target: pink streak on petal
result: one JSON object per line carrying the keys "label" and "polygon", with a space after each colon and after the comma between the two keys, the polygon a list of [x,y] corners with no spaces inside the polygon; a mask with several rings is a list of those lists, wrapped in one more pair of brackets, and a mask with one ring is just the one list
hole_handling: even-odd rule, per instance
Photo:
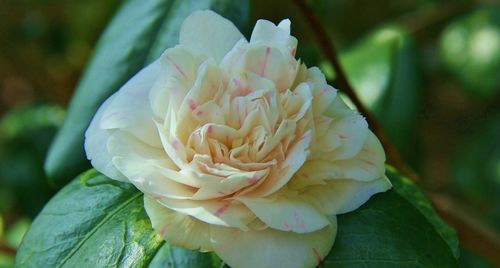
{"label": "pink streak on petal", "polygon": [[253,177],[248,180],[248,184],[250,185],[255,183],[259,180],[258,179],[255,175]]}
{"label": "pink streak on petal", "polygon": [[313,247],[312,250],[315,258],[319,266],[321,264],[322,260],[322,258],[320,254],[317,250],[317,249]]}
{"label": "pink streak on petal", "polygon": [[188,105],[191,110],[195,110],[197,107],[196,103],[191,99],[188,99],[187,101]]}
{"label": "pink streak on petal", "polygon": [[214,215],[218,217],[224,213],[229,207],[229,204],[226,204],[218,209],[217,210],[214,214]]}
{"label": "pink streak on petal", "polygon": [[364,162],[368,164],[368,165],[375,166],[375,165],[372,161],[368,160],[364,160],[366,159],[362,160]]}
{"label": "pink streak on petal", "polygon": [[213,131],[213,125],[209,125],[207,131],[208,133],[212,133]]}
{"label": "pink streak on petal", "polygon": [[266,71],[267,65],[269,59],[270,51],[271,53],[271,48],[269,47],[267,47],[265,53],[265,57],[264,61],[260,74],[261,76],[265,76],[264,75]]}
{"label": "pink streak on petal", "polygon": [[182,69],[171,57],[167,55],[166,58],[176,69],[184,78],[187,78],[187,76]]}
{"label": "pink streak on petal", "polygon": [[175,150],[179,150],[179,145],[180,145],[178,141],[177,140],[173,140],[171,143],[171,144],[174,149]]}

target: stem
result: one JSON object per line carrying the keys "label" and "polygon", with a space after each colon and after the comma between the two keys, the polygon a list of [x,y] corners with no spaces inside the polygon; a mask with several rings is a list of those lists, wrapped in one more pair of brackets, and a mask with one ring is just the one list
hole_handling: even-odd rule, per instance
{"label": "stem", "polygon": [[4,253],[8,255],[14,255],[16,254],[16,250],[7,245],[2,242],[0,242],[0,252]]}
{"label": "stem", "polygon": [[[387,138],[384,132],[371,115],[359,100],[348,80],[339,62],[335,47],[321,23],[314,13],[304,0],[292,0],[296,5],[308,23],[323,53],[333,66],[336,73],[336,78],[339,85],[350,98],[357,108],[365,117],[372,130],[380,140],[386,151],[388,162],[398,169],[401,173],[414,181],[418,180],[418,176],[410,170],[401,159],[399,153],[395,147]],[[451,199],[428,193],[429,196],[438,213],[449,223],[456,229],[459,238],[464,247],[469,249],[496,265],[500,267],[500,250],[500,239],[497,233],[486,228],[476,221],[471,220],[471,217],[463,213],[453,204]],[[415,27],[414,30],[420,29],[423,27]]]}
{"label": "stem", "polygon": [[455,201],[443,194],[428,194],[438,213],[449,223],[455,227],[460,243],[466,248],[485,258],[496,267],[500,267],[500,245],[500,238],[498,233],[482,224],[469,215],[462,212],[463,208]]}

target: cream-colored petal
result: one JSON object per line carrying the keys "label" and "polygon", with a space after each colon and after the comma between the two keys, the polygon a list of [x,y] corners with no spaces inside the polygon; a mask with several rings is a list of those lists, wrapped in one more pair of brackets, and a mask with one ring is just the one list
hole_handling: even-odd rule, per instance
{"label": "cream-colored petal", "polygon": [[336,119],[332,121],[326,133],[315,141],[318,145],[318,158],[325,159],[332,161],[352,158],[358,154],[364,145],[368,135],[369,129],[366,120],[360,115],[356,114]]}
{"label": "cream-colored petal", "polygon": [[319,68],[315,67],[310,67],[312,68],[307,69],[307,80],[311,85],[314,97],[313,102],[313,114],[316,116],[320,116],[330,104],[337,96],[337,90],[331,86],[327,84],[326,79],[324,75]]}
{"label": "cream-colored petal", "polygon": [[266,44],[271,44],[277,46],[281,48],[294,56],[297,44],[297,39],[290,35],[290,20],[287,19],[280,22],[278,26],[274,25],[272,22],[265,20],[258,20],[254,28],[251,36],[250,43],[262,42]]}
{"label": "cream-colored petal", "polygon": [[108,140],[107,146],[110,153],[114,156],[112,160],[113,164],[121,173],[127,177],[130,182],[143,192],[147,193],[154,196],[158,196],[183,199],[191,198],[194,194],[196,190],[188,186],[169,179],[162,174],[158,169],[171,169],[175,167],[163,150],[150,146],[140,141],[133,136],[122,131],[117,130]]}
{"label": "cream-colored petal", "polygon": [[108,130],[100,128],[100,122],[104,112],[112,101],[114,97],[114,94],[104,102],[98,110],[85,133],[85,140],[84,145],[87,158],[91,161],[92,166],[97,170],[110,178],[121,181],[127,181],[129,180],[118,171],[112,162],[112,156],[109,152],[106,145],[110,136],[112,135],[115,130]]}
{"label": "cream-colored petal", "polygon": [[184,200],[165,198],[161,198],[157,201],[166,207],[176,211],[193,217],[206,223],[211,224],[229,227],[235,227],[244,230],[248,229],[247,225],[257,217],[245,206],[239,202],[226,200],[203,200],[199,201],[195,200]]}
{"label": "cream-colored petal", "polygon": [[159,61],[161,66],[158,77],[150,92],[149,97],[151,108],[155,116],[161,119],[165,117],[168,109],[178,110],[185,96],[194,84],[198,67],[200,63],[200,59],[194,56],[187,50],[178,46],[176,47],[167,49],[160,57]]}
{"label": "cream-colored petal", "polygon": [[322,229],[330,223],[324,213],[320,212],[317,208],[301,199],[298,195],[290,193],[284,194],[278,193],[265,198],[251,198],[237,197],[237,200],[239,200],[244,204],[261,220],[271,228],[284,231],[290,231],[298,233],[308,233]]}
{"label": "cream-colored petal", "polygon": [[340,214],[352,211],[358,208],[367,201],[375,194],[389,190],[392,186],[388,178],[384,176],[378,179],[366,182],[353,180],[327,180],[325,185],[321,185],[308,187],[305,191],[301,193],[301,196],[306,199],[312,204],[321,209],[322,212],[328,214]]}
{"label": "cream-colored petal", "polygon": [[160,140],[155,129],[153,118],[153,114],[149,102],[149,93],[157,78],[160,70],[160,65],[159,61],[155,61],[139,72],[133,77],[115,93],[113,99],[103,114],[100,123],[100,127],[104,129],[121,129],[129,132],[144,142],[157,147],[161,146]]}
{"label": "cream-colored petal", "polygon": [[237,28],[233,23],[214,12],[209,10],[203,11],[196,11],[186,18],[181,27],[180,34],[180,45],[187,48],[193,52],[211,57],[213,57],[218,63],[234,45],[238,41],[244,38]]}
{"label": "cream-colored petal", "polygon": [[331,178],[345,178],[363,181],[368,181],[382,177],[385,172],[384,161],[385,163],[385,154],[381,144],[377,137],[370,131],[369,131],[362,149],[357,155],[351,158],[343,160],[338,160],[330,161],[330,172],[337,175]]}
{"label": "cream-colored petal", "polygon": [[235,228],[228,228],[215,226],[211,226],[211,238],[213,249],[218,256],[231,267],[246,268],[270,268],[281,267],[294,268],[313,267],[318,266],[329,252],[333,244],[337,230],[336,218],[332,217],[329,225],[319,231],[303,234],[281,231],[270,228],[258,231],[251,230],[246,232]]}
{"label": "cream-colored petal", "polygon": [[309,131],[301,137],[300,141],[291,148],[289,150],[287,157],[280,168],[280,172],[278,176],[270,176],[255,190],[245,194],[244,196],[249,197],[264,197],[269,195],[277,191],[283,187],[292,177],[295,173],[303,164],[307,158],[309,152],[308,148],[311,141],[311,132]]}
{"label": "cream-colored petal", "polygon": [[151,221],[153,228],[162,238],[172,245],[193,250],[199,250],[203,252],[213,251],[210,240],[210,229],[209,225],[184,214],[176,212],[165,207],[160,204],[155,200],[145,195],[144,198],[144,203],[145,209]]}

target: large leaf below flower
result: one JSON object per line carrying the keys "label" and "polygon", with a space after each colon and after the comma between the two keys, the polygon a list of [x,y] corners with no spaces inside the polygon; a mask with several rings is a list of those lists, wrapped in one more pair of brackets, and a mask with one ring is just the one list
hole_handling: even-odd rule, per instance
{"label": "large leaf below flower", "polygon": [[220,261],[212,254],[203,254],[166,245],[153,231],[143,206],[143,195],[130,184],[113,181],[92,170],[80,176],[58,193],[47,205],[36,219],[25,237],[16,257],[16,267],[145,267],[149,265],[153,267],[220,267],[212,264]]}
{"label": "large leaf below flower", "polygon": [[126,0],[123,4],[104,32],[99,41],[95,51],[77,87],[68,109],[68,113],[65,121],[54,142],[51,147],[45,163],[45,171],[54,185],[60,186],[79,173],[90,167],[83,150],[84,132],[97,109],[102,103],[107,98],[139,70],[161,54],[165,49],[178,43],[178,32],[184,19],[195,10],[202,9],[212,9],[231,20],[241,29],[246,29],[249,14],[247,1],[211,0]]}
{"label": "large leaf below flower", "polygon": [[[94,171],[89,171],[76,179],[57,194],[47,205],[36,219],[25,237],[16,257],[16,267],[210,267],[221,267],[221,262],[215,254],[203,253],[174,247],[162,242],[159,236],[155,235],[143,207],[143,196],[130,184],[113,181]],[[396,190],[376,195],[358,210],[338,217],[339,227],[334,247],[322,264],[326,267],[456,267],[456,258],[452,255],[456,248],[456,238],[453,232],[442,231],[444,225],[434,212],[427,201],[414,185],[405,180],[394,171],[388,171]]]}

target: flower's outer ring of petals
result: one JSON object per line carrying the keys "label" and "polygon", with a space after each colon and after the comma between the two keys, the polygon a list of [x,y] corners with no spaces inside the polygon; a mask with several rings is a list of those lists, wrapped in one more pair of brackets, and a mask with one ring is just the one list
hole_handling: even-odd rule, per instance
{"label": "flower's outer ring of petals", "polygon": [[301,195],[312,204],[321,209],[322,212],[330,215],[333,214],[340,214],[349,212],[355,210],[371,198],[375,194],[389,190],[392,186],[386,175],[381,178],[367,182],[352,180],[332,180],[326,181],[326,185],[321,185],[308,187]]}
{"label": "flower's outer ring of petals", "polygon": [[[324,151],[325,158],[333,161],[347,159],[354,157],[362,150],[369,132],[368,125],[365,119],[361,115],[356,114],[337,119],[332,121],[327,133],[322,137],[324,141],[320,140],[317,141],[319,147],[319,151]],[[341,142],[337,146],[337,141]],[[332,143],[334,147],[330,146]]]}
{"label": "flower's outer ring of petals", "polygon": [[237,199],[247,206],[262,221],[271,228],[283,231],[290,231],[298,233],[308,233],[320,230],[330,223],[327,217],[315,207],[301,199],[299,195],[278,193],[274,196],[270,196],[265,198],[251,198],[237,197]]}
{"label": "flower's outer ring of petals", "polygon": [[360,181],[368,181],[382,177],[385,173],[385,168],[384,164],[385,160],[385,155],[381,143],[373,133],[369,131],[362,149],[357,155],[349,159],[330,161],[330,165],[329,168],[333,178],[341,178],[352,179]]}
{"label": "flower's outer ring of petals", "polygon": [[211,224],[229,227],[235,227],[244,230],[248,230],[248,224],[252,222],[256,217],[247,207],[240,203],[228,200],[204,200],[200,201],[196,200],[184,200],[165,198],[159,198],[157,201],[162,205],[170,209],[193,217],[206,223]]}
{"label": "flower's outer ring of petals", "polygon": [[144,203],[145,209],[151,221],[153,229],[165,240],[171,244],[193,250],[199,250],[203,252],[213,251],[210,240],[210,229],[209,225],[184,214],[176,212],[165,207],[160,204],[155,200],[145,195],[144,198]]}
{"label": "flower's outer ring of petals", "polygon": [[270,228],[257,231],[244,231],[234,228],[227,228],[216,226],[210,226],[210,230],[212,245],[215,252],[222,260],[232,267],[245,268],[267,268],[282,267],[293,268],[314,267],[319,265],[330,250],[334,242],[337,230],[336,217],[331,217],[329,225],[318,231],[302,234],[281,231]]}
{"label": "flower's outer ring of petals", "polygon": [[100,123],[103,113],[114,99],[114,95],[113,95],[105,101],[98,110],[85,133],[85,141],[84,145],[87,158],[91,161],[91,163],[94,168],[108,177],[116,180],[128,182],[128,180],[114,165],[112,161],[113,156],[108,152],[106,144],[109,138],[115,130],[107,130],[100,128]]}
{"label": "flower's outer ring of petals", "polygon": [[143,192],[156,196],[169,197],[169,198],[186,199],[190,198],[195,194],[195,189],[184,184],[171,180],[163,175],[160,171],[162,169],[172,169],[176,167],[165,154],[163,150],[148,145],[142,142],[133,136],[123,131],[117,130],[109,137],[107,144],[108,151],[114,156],[112,160],[114,165],[121,173],[127,177],[130,182]]}
{"label": "flower's outer ring of petals", "polygon": [[240,39],[244,39],[244,37],[233,23],[214,12],[209,10],[204,11],[196,11],[186,18],[181,27],[179,40],[180,45],[187,48],[194,53],[208,56],[213,58],[219,63],[227,53]]}
{"label": "flower's outer ring of petals", "polygon": [[158,60],[150,64],[139,72],[120,88],[114,95],[113,99],[105,110],[99,123],[101,128],[106,129],[121,129],[129,132],[144,142],[156,147],[161,147],[161,143],[157,134],[153,120],[153,115],[149,101],[149,93],[160,71],[160,64]]}
{"label": "flower's outer ring of petals", "polygon": [[312,67],[306,70],[307,81],[311,84],[314,98],[313,101],[313,115],[317,116],[321,115],[334,99],[338,97],[337,90],[331,86],[327,84],[326,79],[324,75],[318,67]]}

